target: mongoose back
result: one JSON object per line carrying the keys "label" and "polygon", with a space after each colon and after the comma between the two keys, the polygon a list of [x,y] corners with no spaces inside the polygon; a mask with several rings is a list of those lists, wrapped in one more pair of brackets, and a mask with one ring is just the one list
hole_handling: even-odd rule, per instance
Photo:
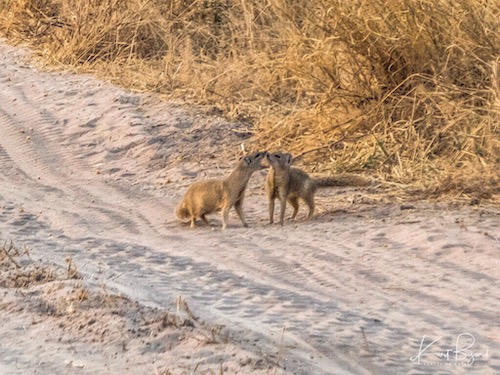
{"label": "mongoose back", "polygon": [[242,208],[245,190],[249,180],[253,172],[262,169],[261,161],[267,156],[267,152],[256,152],[241,159],[238,163],[236,167],[228,177],[224,179],[217,179],[201,181],[193,183],[188,189],[184,197],[177,207],[176,212],[177,217],[182,220],[189,219],[191,228],[196,226],[196,219],[201,218],[207,225],[209,223],[205,215],[221,210],[222,220],[222,229],[226,229],[228,222],[228,216],[230,208],[234,206],[236,211],[244,226],[248,226],[245,220]]}
{"label": "mongoose back", "polygon": [[318,188],[336,186],[354,185],[363,186],[369,185],[371,181],[360,176],[352,176],[348,178],[335,177],[331,177],[316,179],[311,178],[307,173],[298,168],[291,167],[293,160],[292,155],[285,153],[273,153],[266,156],[271,166],[266,179],[266,191],[269,202],[269,213],[270,225],[274,220],[274,202],[277,197],[280,202],[280,224],[283,225],[287,200],[294,209],[292,216],[292,220],[296,217],[299,207],[299,198],[305,201],[309,208],[309,212],[306,220],[310,219],[313,215],[315,207],[315,194]]}

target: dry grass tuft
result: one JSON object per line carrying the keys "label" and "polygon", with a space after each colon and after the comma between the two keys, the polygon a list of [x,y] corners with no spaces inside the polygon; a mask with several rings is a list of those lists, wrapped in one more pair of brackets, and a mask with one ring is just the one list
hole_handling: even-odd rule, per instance
{"label": "dry grass tuft", "polygon": [[459,194],[469,191],[481,198],[498,195],[500,92],[500,3],[496,0],[469,0],[347,1],[331,0],[299,1],[255,0],[131,0],[126,2],[115,0],[0,0],[0,32],[11,40],[31,43],[49,63],[68,65],[84,71],[90,71],[136,90],[151,90],[188,101],[215,106],[229,116],[253,122],[255,146],[291,151],[316,169],[338,172],[351,171],[371,173],[401,186],[410,186],[427,194],[444,193]]}
{"label": "dry grass tuft", "polygon": [[[64,280],[64,276],[61,275],[54,266],[47,265],[34,262],[30,257],[29,251],[26,247],[22,250],[11,242],[9,243],[5,242],[0,248],[0,287],[7,288],[26,288],[34,285],[45,284],[57,280]],[[77,279],[82,278],[76,273],[72,273],[70,278],[69,273],[66,279]]]}

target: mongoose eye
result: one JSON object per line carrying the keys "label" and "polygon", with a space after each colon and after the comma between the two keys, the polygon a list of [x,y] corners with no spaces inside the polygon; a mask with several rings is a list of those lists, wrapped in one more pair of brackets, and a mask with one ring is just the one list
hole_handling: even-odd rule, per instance
{"label": "mongoose eye", "polygon": [[262,153],[257,153],[256,156],[258,158],[260,158],[261,154]]}
{"label": "mongoose eye", "polygon": [[278,154],[275,154],[274,156],[279,159],[282,157]]}

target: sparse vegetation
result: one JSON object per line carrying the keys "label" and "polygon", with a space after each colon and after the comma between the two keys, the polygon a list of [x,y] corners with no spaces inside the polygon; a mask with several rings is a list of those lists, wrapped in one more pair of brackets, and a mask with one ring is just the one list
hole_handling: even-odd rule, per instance
{"label": "sparse vegetation", "polygon": [[151,91],[213,107],[229,116],[251,123],[256,146],[291,151],[319,169],[333,172],[354,171],[374,174],[399,186],[410,186],[413,193],[432,194],[461,193],[481,199],[494,197],[499,191],[500,130],[500,4],[497,0],[423,1],[367,0],[346,1],[332,0],[299,1],[253,0],[132,0],[128,1],[108,0],[0,0],[0,33],[12,41],[29,43],[49,63],[91,72],[136,90]]}
{"label": "sparse vegetation", "polygon": [[[43,329],[44,340],[40,340],[37,352],[43,351],[64,353],[67,348],[71,349],[64,364],[58,363],[54,356],[52,371],[59,366],[59,373],[65,373],[67,368],[84,368],[89,365],[85,357],[96,358],[87,352],[77,352],[73,346],[89,344],[99,347],[110,362],[120,362],[116,353],[127,353],[127,357],[136,361],[137,368],[147,369],[155,368],[153,373],[174,374],[195,373],[218,374],[221,368],[230,367],[230,374],[245,369],[253,373],[269,373],[272,367],[281,374],[279,366],[273,364],[272,358],[264,359],[233,345],[220,325],[211,326],[196,317],[183,296],[178,296],[176,306],[170,306],[173,311],[144,306],[120,294],[94,288],[85,282],[71,256],[65,259],[66,265],[47,264],[31,259],[28,248],[21,249],[12,242],[4,242],[0,247],[0,290],[2,297],[0,304],[0,312],[7,323],[16,317],[25,331]],[[228,350],[234,350],[234,356],[229,356]],[[224,357],[228,363],[219,362]],[[51,349],[45,349],[48,345],[53,345]],[[27,320],[30,324],[24,325]]]}
{"label": "sparse vegetation", "polygon": [[30,257],[28,248],[21,249],[15,245],[12,241],[8,242],[6,240],[0,248],[0,270],[2,273],[0,280],[0,288],[22,288],[33,285],[48,283],[57,279],[62,279],[54,267],[48,265],[44,265],[33,262]]}

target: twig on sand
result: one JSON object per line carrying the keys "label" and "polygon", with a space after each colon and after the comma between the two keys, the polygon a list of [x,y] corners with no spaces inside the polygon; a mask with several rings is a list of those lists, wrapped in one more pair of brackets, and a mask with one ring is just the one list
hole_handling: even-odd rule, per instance
{"label": "twig on sand", "polygon": [[[366,352],[370,354],[368,355],[373,358],[374,354],[370,348],[370,346],[365,333],[364,327],[361,327],[361,331],[365,348]],[[369,365],[370,369],[369,369],[371,373],[375,373],[375,370],[372,362],[370,359]]]}
{"label": "twig on sand", "polygon": [[276,361],[276,364],[274,369],[274,373],[275,375],[278,367],[279,367],[279,363],[281,359],[283,348],[284,350],[284,336],[286,328],[287,327],[283,326],[282,331],[282,333],[280,343],[278,350]]}

